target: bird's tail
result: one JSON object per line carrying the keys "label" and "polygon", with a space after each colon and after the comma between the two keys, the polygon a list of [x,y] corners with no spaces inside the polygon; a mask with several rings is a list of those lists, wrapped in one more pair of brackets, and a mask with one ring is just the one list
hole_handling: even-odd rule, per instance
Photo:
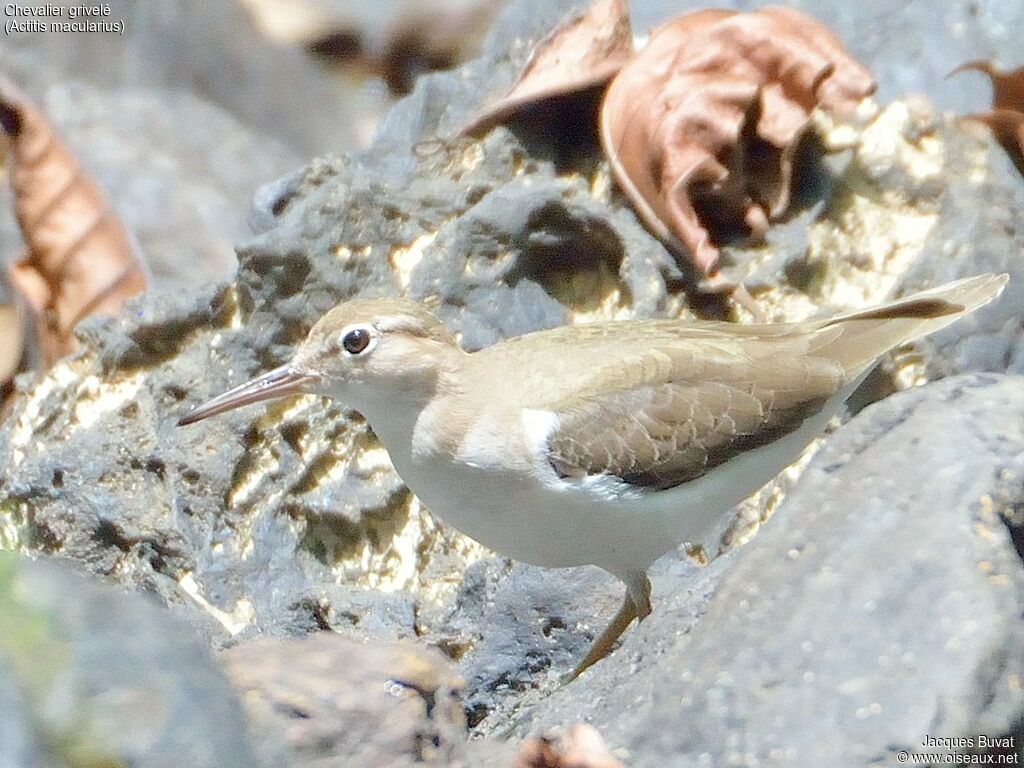
{"label": "bird's tail", "polygon": [[1008,275],[987,274],[959,280],[913,294],[873,308],[853,312],[830,319],[821,326],[823,344],[814,352],[838,360],[852,376],[865,370],[879,357],[891,349],[942,329],[998,297],[1008,280]]}

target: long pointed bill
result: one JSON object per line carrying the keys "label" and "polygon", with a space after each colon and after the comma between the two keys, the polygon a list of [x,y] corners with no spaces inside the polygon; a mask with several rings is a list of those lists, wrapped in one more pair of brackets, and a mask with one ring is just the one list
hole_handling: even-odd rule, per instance
{"label": "long pointed bill", "polygon": [[263,375],[228,391],[195,408],[178,421],[178,426],[183,426],[238,407],[274,398],[305,393],[303,385],[316,379],[315,375],[305,373],[295,369],[289,363],[270,371]]}

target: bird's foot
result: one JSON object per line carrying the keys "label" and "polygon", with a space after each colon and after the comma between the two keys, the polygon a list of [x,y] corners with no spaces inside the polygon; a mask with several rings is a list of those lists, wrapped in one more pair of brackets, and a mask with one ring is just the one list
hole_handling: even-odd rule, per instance
{"label": "bird's foot", "polygon": [[592,645],[585,656],[572,671],[560,678],[560,684],[565,685],[574,680],[584,671],[610,653],[619,638],[635,617],[642,621],[651,612],[650,603],[650,595],[651,585],[645,574],[641,572],[637,578],[629,580],[627,584],[627,592],[622,605],[607,627]]}

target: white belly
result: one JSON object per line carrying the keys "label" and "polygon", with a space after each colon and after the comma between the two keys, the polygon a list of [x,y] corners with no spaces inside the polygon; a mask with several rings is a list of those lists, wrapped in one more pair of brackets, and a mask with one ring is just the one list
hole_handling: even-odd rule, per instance
{"label": "white belly", "polygon": [[493,550],[522,561],[548,567],[562,567],[595,564],[620,577],[646,568],[657,558],[682,542],[703,544],[710,553],[716,551],[718,538],[731,518],[730,511],[799,457],[804,448],[824,427],[845,398],[845,391],[818,415],[805,421],[798,430],[768,445],[744,453],[691,482],[667,490],[636,493],[614,499],[593,486],[574,481],[543,479],[533,472],[510,473],[446,458],[415,459],[399,445],[391,450],[392,461],[405,482],[426,506],[445,522]]}

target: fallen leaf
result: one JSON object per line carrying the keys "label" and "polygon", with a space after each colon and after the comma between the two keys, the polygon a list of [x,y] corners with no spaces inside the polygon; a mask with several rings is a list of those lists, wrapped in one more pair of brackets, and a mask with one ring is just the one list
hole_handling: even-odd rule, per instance
{"label": "fallen leaf", "polygon": [[601,139],[616,180],[650,230],[664,241],[683,245],[711,288],[715,288],[720,254],[709,233],[709,224],[744,227],[753,236],[762,236],[772,218],[780,216],[788,206],[794,153],[809,124],[811,112],[816,106],[840,114],[849,112],[877,87],[870,73],[844,50],[837,38],[819,22],[793,9],[770,6],[748,14],[710,9],[680,16],[655,29],[647,46],[613,79],[606,92],[601,115]]}
{"label": "fallen leaf", "polygon": [[25,301],[33,315],[43,361],[48,364],[76,348],[72,329],[81,319],[94,314],[117,314],[126,299],[146,289],[145,276],[130,244],[130,238],[94,183],[84,174],[70,151],[56,136],[41,111],[10,83],[0,78],[0,126],[8,137],[11,184],[14,192],[14,210],[27,246],[24,256],[8,266],[9,282]]}
{"label": "fallen leaf", "polygon": [[586,10],[572,14],[563,21],[537,45],[516,82],[505,95],[473,117],[457,134],[464,135],[482,132],[506,120],[527,106],[549,99],[583,91],[603,85],[623,67],[633,54],[633,41],[626,0],[598,0]]}
{"label": "fallen leaf", "polygon": [[972,120],[983,123],[991,129],[995,138],[1008,153],[1019,171],[1024,175],[1024,67],[1006,71],[998,69],[989,61],[978,60],[965,63],[951,72],[950,76],[965,71],[977,71],[987,75],[992,85],[992,110],[966,115],[963,119]]}

